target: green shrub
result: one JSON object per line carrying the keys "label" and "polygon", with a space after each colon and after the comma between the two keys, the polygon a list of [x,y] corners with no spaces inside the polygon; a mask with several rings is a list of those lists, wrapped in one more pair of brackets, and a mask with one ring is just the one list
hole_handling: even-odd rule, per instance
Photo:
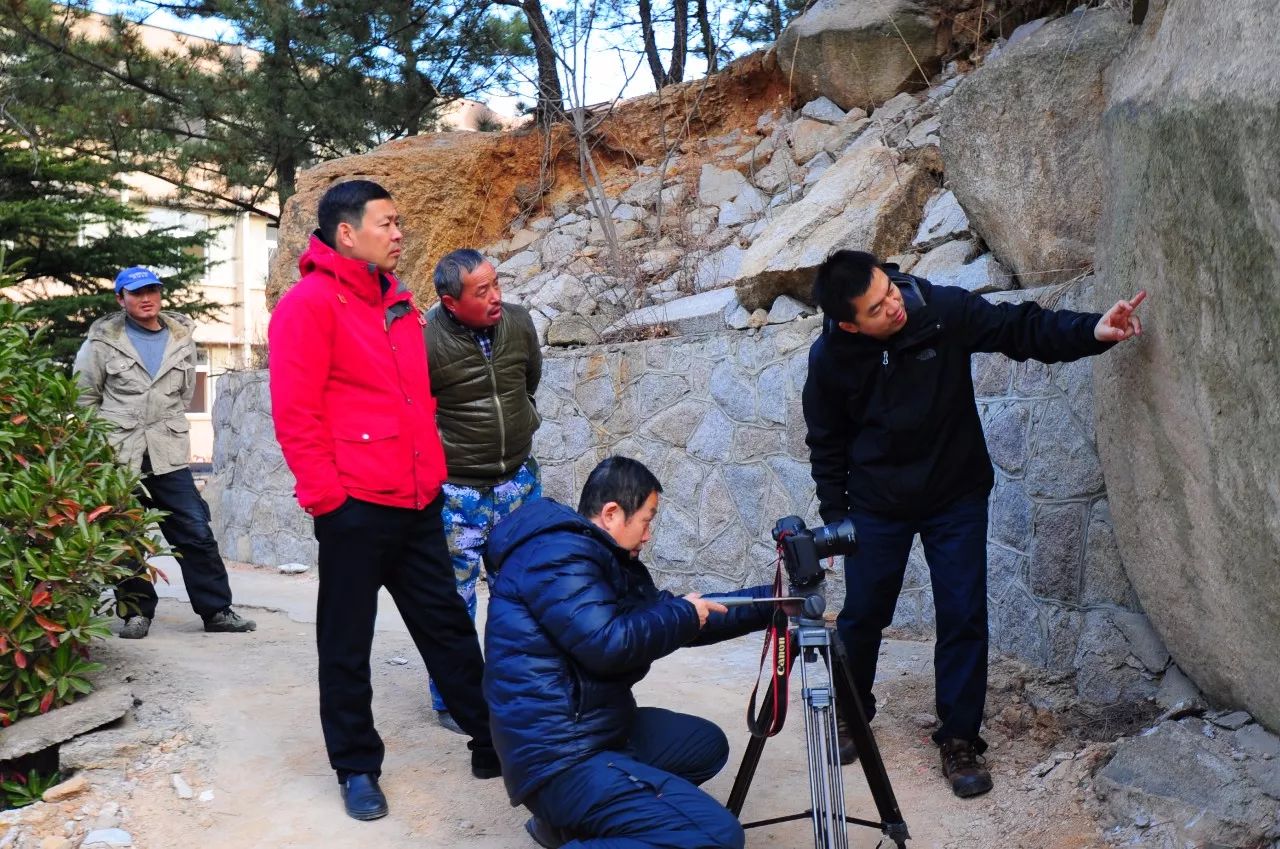
{"label": "green shrub", "polygon": [[130,563],[143,560],[157,548],[147,536],[147,525],[161,514],[141,509],[133,493],[139,477],[116,463],[106,436],[110,427],[87,409],[76,406],[77,389],[70,374],[47,358],[32,355],[39,338],[25,324],[29,315],[0,296],[0,726],[71,701],[91,688],[86,676],[99,667],[88,658],[91,640],[109,635],[105,613],[111,602],[103,594],[131,571]]}
{"label": "green shrub", "polygon": [[0,771],[0,810],[23,807],[40,801],[45,791],[61,782],[63,776],[58,772],[46,774],[31,769],[28,773]]}

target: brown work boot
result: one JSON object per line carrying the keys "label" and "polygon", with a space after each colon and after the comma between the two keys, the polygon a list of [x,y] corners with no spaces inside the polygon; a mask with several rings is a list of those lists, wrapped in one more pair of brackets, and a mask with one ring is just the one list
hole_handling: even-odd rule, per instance
{"label": "brown work boot", "polygon": [[940,747],[940,753],[943,773],[950,783],[954,794],[962,799],[983,794],[991,790],[993,785],[991,775],[985,764],[985,759],[977,751],[972,741],[957,739],[951,739],[943,742]]}
{"label": "brown work boot", "polygon": [[204,619],[204,631],[209,632],[236,633],[250,632],[256,630],[256,622],[243,618],[230,607],[228,607],[209,616]]}
{"label": "brown work boot", "polygon": [[845,765],[854,763],[858,758],[858,753],[851,729],[851,725],[847,719],[843,709],[836,708],[836,717],[838,748],[840,764]]}

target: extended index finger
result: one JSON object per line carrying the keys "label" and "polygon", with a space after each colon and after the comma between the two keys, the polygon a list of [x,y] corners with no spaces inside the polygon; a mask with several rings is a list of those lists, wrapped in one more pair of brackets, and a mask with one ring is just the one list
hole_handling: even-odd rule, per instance
{"label": "extended index finger", "polygon": [[1147,296],[1146,290],[1140,290],[1129,302],[1130,309],[1135,309],[1144,301]]}

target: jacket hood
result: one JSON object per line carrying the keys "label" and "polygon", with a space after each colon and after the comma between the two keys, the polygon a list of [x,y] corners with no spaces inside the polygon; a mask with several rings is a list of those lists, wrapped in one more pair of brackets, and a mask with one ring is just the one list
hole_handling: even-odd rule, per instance
{"label": "jacket hood", "polygon": [[[126,337],[126,314],[121,310],[98,319],[91,326],[85,337],[90,341],[101,341],[116,345],[123,344]],[[174,339],[180,342],[193,332],[194,322],[191,318],[183,314],[162,309],[159,315],[162,321]]]}
{"label": "jacket hood", "polygon": [[[342,284],[375,303],[383,299],[377,284],[379,272],[376,264],[342,255],[324,241],[317,231],[311,235],[309,245],[299,258],[298,267],[302,277],[317,273],[332,277]],[[392,285],[391,291],[398,296],[407,296],[408,289],[393,273],[383,273]]]}
{"label": "jacket hood", "polygon": [[500,571],[503,564],[515,550],[536,537],[563,531],[578,533],[612,549],[624,560],[630,559],[630,555],[619,548],[609,535],[573,509],[549,498],[541,498],[525,504],[496,525],[490,535],[486,552],[486,561],[495,572]]}

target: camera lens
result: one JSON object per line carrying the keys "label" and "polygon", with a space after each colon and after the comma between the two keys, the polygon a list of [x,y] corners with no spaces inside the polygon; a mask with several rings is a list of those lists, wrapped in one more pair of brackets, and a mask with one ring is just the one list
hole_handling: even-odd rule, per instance
{"label": "camera lens", "polygon": [[854,524],[851,519],[847,517],[843,520],[819,527],[813,530],[815,545],[819,557],[853,554],[856,549],[856,536]]}

